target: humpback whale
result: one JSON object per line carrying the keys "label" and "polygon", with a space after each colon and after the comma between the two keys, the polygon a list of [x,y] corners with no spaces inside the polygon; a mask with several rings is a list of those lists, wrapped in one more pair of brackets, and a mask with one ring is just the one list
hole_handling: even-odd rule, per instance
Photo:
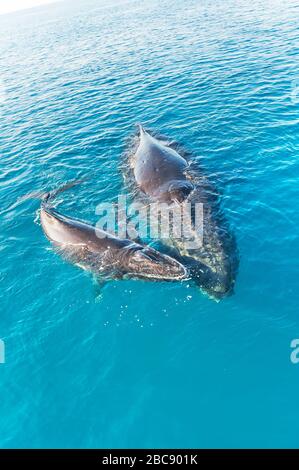
{"label": "humpback whale", "polygon": [[51,202],[56,195],[78,183],[72,182],[57,190],[38,197],[42,200],[40,211],[41,226],[46,236],[57,250],[65,259],[98,276],[105,279],[120,279],[125,278],[144,279],[162,281],[176,281],[188,277],[187,269],[178,261],[148,246],[134,242],[128,239],[119,238],[87,223],[67,216],[60,213],[52,206]]}
{"label": "humpback whale", "polygon": [[[170,237],[165,244],[167,249],[172,249],[171,254],[188,268],[193,278],[203,291],[216,300],[223,298],[233,292],[238,261],[235,240],[219,208],[219,202],[215,200],[215,196],[207,179],[196,165],[192,167],[189,161],[185,158],[173,147],[161,140],[156,138],[139,125],[139,137],[137,147],[131,154],[129,158],[131,173],[127,179],[133,180],[133,190],[135,197],[146,203],[154,202],[183,204],[188,202],[192,205],[201,202],[203,209],[203,229],[201,246],[190,248],[186,245],[185,240]],[[199,236],[194,225],[194,237]]]}

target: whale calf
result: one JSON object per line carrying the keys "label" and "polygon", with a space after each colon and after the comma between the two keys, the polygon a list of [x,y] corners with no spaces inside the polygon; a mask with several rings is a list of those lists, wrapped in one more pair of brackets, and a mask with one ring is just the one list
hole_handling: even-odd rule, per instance
{"label": "whale calf", "polygon": [[189,277],[186,268],[178,261],[148,246],[136,243],[128,239],[121,239],[91,225],[64,215],[59,212],[51,206],[51,200],[59,193],[78,183],[72,183],[66,185],[62,188],[42,196],[40,215],[41,225],[46,236],[64,258],[82,268],[95,274],[101,278],[112,279],[130,278],[167,281],[176,281]]}

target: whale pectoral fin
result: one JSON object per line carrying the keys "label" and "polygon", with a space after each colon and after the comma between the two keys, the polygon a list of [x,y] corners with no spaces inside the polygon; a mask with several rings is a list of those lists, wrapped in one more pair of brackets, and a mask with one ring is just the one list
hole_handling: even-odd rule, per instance
{"label": "whale pectoral fin", "polygon": [[95,301],[96,303],[100,303],[102,301],[104,293],[104,290],[107,284],[107,281],[99,276],[95,274],[94,279],[94,285]]}

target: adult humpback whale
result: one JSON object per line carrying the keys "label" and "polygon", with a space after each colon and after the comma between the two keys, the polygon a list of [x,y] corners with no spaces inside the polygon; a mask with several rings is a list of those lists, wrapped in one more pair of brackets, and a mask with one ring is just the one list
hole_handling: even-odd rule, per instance
{"label": "adult humpback whale", "polygon": [[[202,243],[194,248],[187,247],[186,240],[171,237],[166,241],[166,245],[176,249],[176,258],[188,266],[192,276],[200,287],[213,298],[218,299],[232,293],[234,284],[238,261],[235,241],[227,226],[209,183],[206,178],[198,168],[194,169],[184,157],[166,143],[153,137],[139,125],[139,141],[135,151],[130,158],[130,165],[135,183],[134,194],[144,202],[149,201],[182,204],[188,202],[192,204],[203,203],[203,224]],[[194,238],[199,237],[195,225],[193,225]]]}
{"label": "adult humpback whale", "polygon": [[136,243],[128,239],[120,239],[89,224],[63,215],[51,206],[51,201],[56,195],[78,183],[74,181],[57,190],[42,196],[40,215],[41,224],[45,234],[64,258],[84,269],[106,279],[115,279],[128,278],[171,281],[175,281],[188,277],[186,268],[178,261],[147,246]]}

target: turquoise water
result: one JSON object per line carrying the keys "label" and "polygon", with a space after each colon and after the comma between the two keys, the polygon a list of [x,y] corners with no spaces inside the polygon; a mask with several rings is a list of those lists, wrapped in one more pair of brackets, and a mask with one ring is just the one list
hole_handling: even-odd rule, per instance
{"label": "turquoise water", "polygon": [[[298,194],[299,113],[298,34],[299,5],[297,1],[151,1],[127,1],[65,2],[0,17],[0,122],[1,292],[0,337],[5,341],[6,363],[0,365],[0,447],[298,447],[298,408],[299,366],[290,362],[290,340],[299,337],[298,295]],[[29,191],[54,188],[73,178],[88,174],[90,180],[60,197],[60,211],[94,223],[96,204],[114,199],[124,188],[118,164],[137,121],[176,140],[197,156],[221,194],[223,209],[237,239],[241,260],[234,295],[216,304],[190,283],[150,283],[139,281],[109,282],[101,292],[86,273],[64,262],[52,251],[37,221],[38,201],[30,200],[8,207]]]}

